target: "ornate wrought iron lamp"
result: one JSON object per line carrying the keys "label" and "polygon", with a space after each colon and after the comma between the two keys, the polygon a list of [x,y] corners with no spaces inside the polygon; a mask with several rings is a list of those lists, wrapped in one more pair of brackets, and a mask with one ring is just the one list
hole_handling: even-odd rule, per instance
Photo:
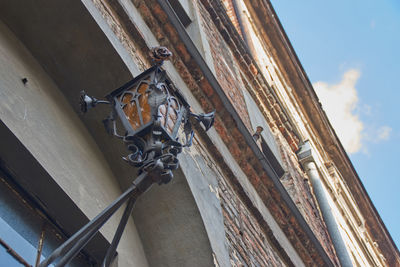
{"label": "ornate wrought iron lamp", "polygon": [[[173,54],[164,47],[157,47],[150,50],[155,65],[106,96],[106,100],[99,100],[82,92],[80,100],[81,110],[85,112],[99,104],[108,104],[112,106],[111,114],[103,121],[107,132],[123,140],[127,146],[129,153],[123,160],[138,168],[139,175],[130,187],[118,198],[97,216],[52,253],[49,257],[42,262],[39,267],[47,266],[59,258],[55,266],[63,266],[69,263],[95,235],[114,213],[126,202],[128,202],[111,244],[106,253],[102,266],[109,266],[116,253],[116,249],[133,208],[134,203],[138,196],[143,193],[154,183],[162,184],[167,183],[173,178],[172,170],[177,169],[179,165],[177,155],[181,152],[183,147],[191,146],[194,133],[192,129],[192,122],[202,123],[206,131],[214,124],[214,112],[206,114],[195,114],[191,112],[190,107],[184,98],[168,79],[166,73],[161,67],[162,63]],[[123,127],[123,133],[120,133],[117,124],[117,118]]]}

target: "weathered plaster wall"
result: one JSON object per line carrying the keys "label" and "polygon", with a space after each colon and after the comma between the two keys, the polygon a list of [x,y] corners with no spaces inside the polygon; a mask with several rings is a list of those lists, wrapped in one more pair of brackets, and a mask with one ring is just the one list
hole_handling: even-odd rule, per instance
{"label": "weathered plaster wall", "polygon": [[[318,212],[313,202],[307,182],[303,180],[306,178],[297,164],[295,155],[289,150],[293,148],[284,147],[283,154],[285,155],[286,165],[290,166],[291,171],[288,175],[284,177],[283,182],[302,213],[313,229],[319,239],[323,243],[328,242],[326,232],[323,223],[321,223]],[[238,74],[238,66],[236,60],[231,53],[226,51],[230,48],[226,44],[221,46],[220,43],[212,54],[213,58],[210,62],[214,62],[213,66],[218,70],[213,72],[218,75],[224,88],[231,99],[241,109],[243,102],[242,97],[238,93],[238,88],[243,87],[243,84],[238,85],[236,79],[229,76]],[[145,52],[143,44],[135,44],[135,40],[131,40],[122,34],[125,30],[129,31],[132,29],[123,29],[118,21],[122,17],[113,17],[112,13],[102,14],[109,19],[108,21],[113,27],[114,32],[129,51],[132,57],[141,68],[145,65],[138,56],[141,52]],[[146,27],[144,22],[134,16],[140,15],[130,1],[119,1],[124,3],[125,7],[130,6],[134,12],[127,12],[138,27],[139,31],[143,31],[144,37],[148,41],[147,45],[157,45],[156,39],[166,42],[161,31],[154,33],[157,38],[153,38],[152,34]],[[180,80],[175,70],[171,70],[172,66],[168,62],[167,67],[174,78]],[[151,11],[143,4],[137,4],[140,6],[142,15]],[[210,17],[204,21],[206,31],[210,28]],[[282,117],[281,113],[277,115],[275,111],[271,109],[272,118]],[[283,138],[280,134],[277,138],[281,143],[287,141],[287,137]],[[107,6],[104,1],[94,1],[100,6]],[[271,86],[279,85],[283,86],[277,78],[276,83],[270,83]],[[243,119],[246,115],[246,109],[240,112]],[[147,24],[150,21],[151,13],[148,18],[145,14]],[[217,57],[224,54],[223,60]],[[188,177],[194,174],[188,171]],[[141,1],[133,1],[135,5]],[[142,51],[138,50],[136,47],[142,48]],[[331,250],[328,244],[327,251]],[[214,48],[214,43],[212,43],[211,48]],[[235,88],[230,88],[233,83]],[[218,34],[215,30],[212,34]],[[278,105],[274,102],[274,108]],[[330,252],[332,258],[332,251],[330,251]]]}
{"label": "weathered plaster wall", "polygon": [[[191,266],[196,267],[209,266],[213,266],[213,253],[201,214],[192,193],[185,176],[180,170],[176,170],[172,181],[165,185],[155,185],[142,196],[138,199],[133,214],[150,266],[158,267],[171,266]],[[218,216],[212,219],[218,221]],[[189,172],[192,175],[196,173]],[[229,266],[224,264],[220,266]]]}
{"label": "weathered plaster wall", "polygon": [[[105,159],[83,124],[52,80],[24,46],[1,21],[0,26],[0,118],[58,184],[71,198],[88,217],[92,218],[96,215],[121,193],[119,186]],[[134,223],[131,219],[119,246],[119,266],[148,266]],[[101,231],[109,241],[119,221],[115,216]],[[23,85],[22,78],[27,78],[27,83]],[[31,183],[35,182],[34,176]]]}
{"label": "weathered plaster wall", "polygon": [[[245,254],[242,263],[245,264],[250,262],[263,264],[263,256],[267,255],[267,259],[283,263],[274,247],[267,241],[265,225],[256,230],[262,229],[258,234],[258,241],[252,244],[248,241],[242,241],[241,235],[235,238],[231,237],[235,234],[235,222],[246,220],[252,224],[257,225],[256,220],[250,212],[245,211],[233,218],[223,217],[223,210],[229,205],[235,208],[240,205],[240,201],[233,191],[229,191],[232,195],[225,198],[233,198],[232,202],[218,199],[215,193],[226,192],[227,188],[227,177],[220,174],[215,170],[219,163],[212,160],[203,149],[198,148],[199,143],[195,142],[194,147],[190,148],[190,152],[184,152],[181,156],[182,171],[185,175],[201,215],[216,261],[221,266],[226,266],[226,252],[234,264],[241,265],[235,255],[239,255],[239,250]],[[266,208],[244,175],[220,138],[215,131],[211,129],[210,136],[216,146],[223,151],[227,163],[234,169],[234,173],[239,175],[243,181],[256,206],[260,208],[262,215],[267,222],[269,233],[276,237],[285,251],[298,266],[302,266],[302,261]],[[153,24],[150,12],[144,4],[139,1],[135,3],[139,9],[124,1],[123,6],[130,16],[131,20],[135,25],[148,45],[157,46],[157,40],[153,34],[162,39],[162,32],[152,32],[144,23],[142,18],[137,16],[138,9],[148,24]],[[194,109],[199,112],[201,108],[180,76],[179,70],[175,69],[171,63],[167,62],[164,66],[177,87],[181,89]],[[112,29],[117,29],[120,22],[117,16],[111,12],[108,5],[101,2],[95,1],[102,14],[110,24]],[[136,46],[128,43],[128,38],[121,32],[115,33],[127,47]],[[240,105],[247,114],[246,107],[243,97],[241,94],[230,94],[242,100]],[[247,228],[243,230],[249,237],[255,235],[254,228]],[[220,182],[225,186],[222,191],[219,186]],[[135,45],[140,47],[140,42]],[[157,190],[163,190],[160,186]],[[243,215],[245,219],[239,218]]]}
{"label": "weathered plaster wall", "polygon": [[[282,158],[282,162],[287,172],[282,178],[282,182],[298,208],[329,255],[334,262],[336,257],[325,225],[316,206],[315,201],[310,191],[310,187],[306,180],[306,176],[299,166],[296,156],[280,128],[284,128],[273,119],[276,117],[276,110],[270,109],[265,109],[267,115],[265,119],[270,118],[270,125],[274,134],[274,141],[279,147],[279,152],[275,151],[277,158]],[[212,47],[214,57],[214,62],[225,62],[227,59],[232,60],[224,65],[220,64],[216,69],[218,74],[218,68],[224,73],[229,73],[229,68],[225,66],[234,66],[240,73],[240,65],[236,63],[236,59],[231,59],[227,53],[222,53],[219,47],[229,48],[225,41],[220,34],[229,34],[227,31],[219,32],[214,25],[208,22],[212,19],[206,9],[202,8],[202,15],[204,22],[210,41],[219,44]],[[270,61],[268,53],[264,47],[256,45],[257,51],[262,61]],[[237,109],[240,111],[242,103],[236,99],[231,99]],[[238,96],[233,85],[230,88],[226,87],[229,94]],[[275,102],[274,107],[278,108],[279,106],[273,94],[268,97]],[[235,14],[230,11],[231,19],[234,25],[236,19]],[[249,81],[246,86],[251,91],[256,91]],[[276,83],[272,82],[268,84],[273,89]],[[263,71],[259,75],[266,75],[270,74]],[[261,64],[261,69],[266,70],[264,64]],[[275,74],[274,78],[279,82],[278,78]],[[235,36],[231,36],[232,39],[238,38]],[[252,36],[254,40],[257,36]],[[249,29],[250,33],[253,30]],[[279,83],[280,87],[283,84]],[[268,80],[271,81],[270,76]],[[252,130],[249,126],[250,132]],[[262,63],[261,60],[258,64]]]}
{"label": "weathered plaster wall", "polygon": [[[135,73],[146,68],[146,57],[145,55],[148,49],[148,46],[153,46],[158,44],[156,40],[162,40],[163,36],[163,32],[153,32],[145,26],[150,20],[151,14],[148,16],[143,15],[147,21],[143,22],[137,9],[133,6],[131,1],[120,1],[127,10],[118,10],[118,16],[116,16],[112,9],[116,6],[115,1],[94,1],[101,14],[106,20],[109,27],[108,32],[112,37],[114,46],[118,51],[121,57],[128,66],[131,72]],[[275,248],[271,246],[268,242],[262,242],[265,236],[262,232],[257,240],[259,245],[262,243],[261,249],[256,245],[248,243],[248,241],[241,243],[239,238],[234,240],[231,237],[230,249],[231,247],[230,253],[232,260],[236,260],[234,251],[244,250],[245,247],[254,252],[245,255],[251,259],[254,257],[255,262],[259,261],[261,256],[265,254],[277,261]],[[292,261],[300,264],[301,261],[291,245],[270,214],[266,211],[262,211],[265,220],[270,228],[272,228],[274,233],[281,244],[291,257],[293,257]],[[230,63],[236,61],[231,55],[227,55],[231,61],[229,62],[219,61],[220,64],[214,66],[222,66],[219,72],[225,90],[229,93],[231,83],[232,84],[236,84],[235,80],[238,79],[237,71],[229,73],[235,77],[227,79],[225,71],[227,67],[232,71],[232,68],[237,68],[237,66],[231,66]],[[217,255],[223,255],[224,246],[221,246],[217,239],[220,237],[211,236],[214,229],[208,225],[213,221],[208,218],[209,214],[203,213],[204,222],[207,233],[209,236],[211,245],[216,253],[217,249],[219,249],[223,252]],[[242,109],[241,114],[248,125],[247,113],[239,87],[229,94],[233,102],[238,104],[238,108]],[[229,236],[229,233],[235,232],[235,224],[230,222],[238,220],[240,216],[233,218],[234,217],[225,218],[225,230],[224,235]],[[174,82],[182,83],[182,80],[177,71],[173,68],[172,64],[167,63],[166,67],[173,78]],[[218,149],[229,154],[228,150],[215,132],[209,135],[212,136],[212,140],[217,144]],[[262,210],[265,206],[256,194],[257,194],[253,187],[251,190],[246,191],[250,194],[254,194],[251,200],[257,203],[256,207]],[[204,190],[206,183],[198,184],[188,182],[196,197],[196,190],[193,189],[195,184],[197,191]],[[183,83],[183,89],[190,97],[190,101],[197,110],[200,111],[198,104]],[[239,169],[237,162],[227,155],[224,155],[225,159],[233,169]],[[246,216],[245,219],[252,222],[252,225],[261,219],[255,220],[253,214],[245,212]],[[223,202],[226,206],[230,205],[233,206],[237,205],[241,207],[237,198],[231,202],[227,201]],[[201,208],[201,195],[195,198],[199,207],[200,213],[205,212],[205,208]],[[143,2],[140,6],[142,15],[150,11]],[[243,232],[250,236],[255,235],[254,229],[247,229]],[[241,174],[240,176],[244,184],[250,185],[245,175]],[[126,27],[126,22],[130,20],[134,21],[134,25],[129,25],[134,27]],[[188,171],[187,177],[191,177],[195,173],[192,171]],[[132,38],[132,36],[140,37],[144,36],[145,42],[143,42],[141,38]],[[216,214],[221,214],[221,209],[216,208]],[[215,180],[209,183],[215,188]],[[230,190],[225,190],[228,185],[222,185],[226,188],[222,191],[228,191],[233,194]],[[222,49],[230,49],[225,44]],[[114,5],[110,10],[109,2]],[[215,197],[213,199],[212,205],[215,205]],[[76,142],[73,138],[70,138],[70,141]],[[49,106],[53,107],[57,101]],[[207,174],[200,179],[207,178]],[[87,4],[88,7],[93,8],[93,6]],[[103,25],[103,30],[108,28]],[[266,231],[264,226],[261,231]],[[67,114],[68,112],[63,111],[62,113]],[[65,93],[72,94],[73,92],[67,92]],[[153,33],[158,38],[154,38]],[[215,52],[213,56],[218,56]],[[54,117],[58,114],[56,111]],[[241,244],[236,244],[235,242],[239,242]],[[57,98],[62,97],[60,94]],[[122,13],[125,11],[127,12],[126,14]],[[178,70],[182,73],[182,69]],[[143,36],[140,35],[142,31]],[[106,173],[110,172],[108,169]],[[216,34],[218,33],[214,30]]]}
{"label": "weathered plaster wall", "polygon": [[[7,125],[28,148],[46,169],[89,217],[93,216],[121,191],[100,151],[73,111],[55,85],[28,52],[15,39],[13,44],[9,43],[12,34],[6,33],[9,37],[1,39],[1,47],[7,47],[1,51],[1,96],[8,96],[3,98],[0,107],[0,117]],[[206,234],[212,250],[204,250],[207,260],[211,259],[210,251],[214,252],[214,259],[221,266],[225,266],[228,258],[233,265],[264,265],[270,263],[278,266],[283,264],[281,257],[269,240],[271,233],[276,236],[285,251],[297,266],[301,266],[302,262],[252,186],[214,130],[209,135],[217,148],[225,154],[224,158],[251,199],[252,203],[262,214],[263,219],[257,218],[235,191],[238,188],[232,185],[232,179],[218,169],[220,162],[213,161],[211,156],[203,149],[200,140],[191,150],[183,153],[181,159],[183,172],[188,183],[175,188],[196,204],[198,208],[190,211],[202,218],[204,225],[202,237]],[[116,1],[94,0],[95,5],[89,4],[90,0],[84,0],[92,15],[97,12],[96,21],[106,19],[107,25],[98,22],[132,74],[136,74],[147,67],[146,54],[149,46],[157,45],[163,34],[162,32],[152,32],[146,25],[137,9],[131,3],[136,1],[120,0],[126,12],[124,21],[113,13]],[[249,130],[253,130],[242,93],[245,86],[240,78],[240,63],[224,39],[212,23],[212,19],[200,3],[198,7],[201,12],[203,29],[209,38],[212,60],[208,61],[226,93],[234,104]],[[322,243],[329,243],[324,226],[321,222],[303,173],[297,164],[295,156],[287,142],[287,138],[278,132],[277,137],[285,163],[290,170],[282,180],[298,207]],[[119,262],[121,266],[146,265],[146,261],[133,223],[131,223],[118,250],[120,254]],[[178,73],[171,63],[166,63],[166,68],[173,81],[179,84],[197,111],[201,111],[200,107]],[[115,228],[115,220],[103,232],[109,239],[111,230]],[[135,27],[125,28],[126,24],[131,18]],[[28,76],[28,84],[24,86],[20,78]],[[91,158],[90,163],[82,162],[81,158]],[[141,13],[149,11],[143,4]],[[137,37],[144,37],[145,43],[139,38],[131,38],[136,34]],[[285,115],[275,114],[269,117],[277,117]],[[164,214],[165,219],[172,214]],[[267,226],[259,224],[266,221]],[[33,140],[31,136],[40,137]],[[73,91],[65,93],[73,95]],[[180,216],[171,216],[175,219]]]}

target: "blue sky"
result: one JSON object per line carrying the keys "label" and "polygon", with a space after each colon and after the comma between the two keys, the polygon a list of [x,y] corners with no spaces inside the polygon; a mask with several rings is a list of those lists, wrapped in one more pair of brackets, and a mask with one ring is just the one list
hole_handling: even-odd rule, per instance
{"label": "blue sky", "polygon": [[367,191],[397,246],[400,247],[400,163],[398,153],[400,149],[400,113],[398,109],[400,98],[400,0],[342,0],[332,1],[310,0],[301,1],[287,0],[271,0],[274,7],[298,56],[312,83],[331,121],[338,121],[333,123]]}

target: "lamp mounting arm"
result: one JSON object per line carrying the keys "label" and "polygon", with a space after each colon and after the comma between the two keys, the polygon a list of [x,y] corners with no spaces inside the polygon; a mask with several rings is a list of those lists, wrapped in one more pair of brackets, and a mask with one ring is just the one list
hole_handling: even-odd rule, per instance
{"label": "lamp mounting arm", "polygon": [[98,104],[111,104],[110,101],[104,100],[99,100],[86,94],[86,93],[83,89],[80,93],[80,100],[79,105],[80,103],[80,109],[82,113],[85,113],[90,109],[94,107]]}

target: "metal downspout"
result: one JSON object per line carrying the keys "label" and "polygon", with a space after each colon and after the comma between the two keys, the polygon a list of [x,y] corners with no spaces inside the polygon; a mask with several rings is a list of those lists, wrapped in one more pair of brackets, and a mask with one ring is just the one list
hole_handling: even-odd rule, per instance
{"label": "metal downspout", "polygon": [[352,267],[353,265],[347,250],[343,239],[340,233],[338,224],[337,224],[333,213],[329,204],[328,197],[324,189],[324,185],[323,184],[312,154],[312,149],[309,141],[306,141],[301,148],[297,155],[311,182],[314,193],[322,214],[324,220],[338,257],[341,266],[346,267]]}
{"label": "metal downspout", "polygon": [[246,44],[248,49],[253,56],[257,54],[252,43],[250,40],[250,36],[248,28],[249,27],[247,19],[244,18],[244,11],[239,1],[240,0],[232,0],[232,4],[237,17],[238,23],[244,40]]}

